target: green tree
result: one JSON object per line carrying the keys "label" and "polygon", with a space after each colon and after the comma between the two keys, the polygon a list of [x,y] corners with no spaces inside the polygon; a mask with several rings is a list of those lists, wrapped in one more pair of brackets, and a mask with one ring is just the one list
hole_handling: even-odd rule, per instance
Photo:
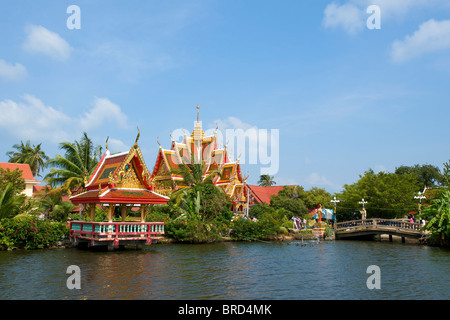
{"label": "green tree", "polygon": [[12,218],[18,214],[23,213],[25,209],[29,209],[29,206],[26,206],[26,196],[22,192],[25,187],[25,181],[22,177],[22,170],[17,169],[13,170],[0,168],[0,219],[7,218]]}
{"label": "green tree", "polygon": [[57,154],[53,159],[48,160],[47,166],[52,167],[49,174],[45,175],[45,181],[54,188],[60,186],[62,186],[65,190],[82,187],[89,178],[95,169],[101,156],[102,148],[100,145],[95,147],[92,141],[87,135],[88,134],[84,132],[80,141],[76,141],[72,143],[68,142],[60,143],[60,147],[66,154],[63,156]]}
{"label": "green tree", "polygon": [[292,187],[285,186],[277,195],[271,195],[271,206],[275,209],[285,209],[291,215],[302,217],[307,214],[307,209],[302,198],[304,191],[303,187],[298,186]]}
{"label": "green tree", "polygon": [[22,170],[16,169],[12,171],[9,168],[7,169],[0,168],[0,190],[4,190],[9,183],[11,183],[14,194],[20,194],[25,188],[25,181],[22,177]]}
{"label": "green tree", "polygon": [[421,216],[428,220],[424,228],[432,233],[435,242],[442,246],[450,246],[450,192],[448,188],[445,189],[438,198],[431,200],[430,205],[425,207],[424,212]]}
{"label": "green tree", "polygon": [[13,163],[20,163],[29,164],[34,177],[40,176],[40,170],[46,166],[46,162],[49,158],[41,148],[41,144],[31,146],[29,140],[24,144],[22,140],[21,143],[13,145],[16,151],[10,151],[5,154],[10,157],[8,162]]}
{"label": "green tree", "polygon": [[301,198],[308,209],[312,209],[317,208],[319,204],[322,204],[322,208],[330,207],[331,205],[330,200],[332,199],[331,194],[324,189],[322,188],[321,188],[314,187],[307,191],[305,191],[300,193]]}
{"label": "green tree", "polygon": [[258,182],[259,186],[267,187],[276,184],[275,180],[274,182],[274,177],[266,174],[262,175],[260,175],[260,178]]}
{"label": "green tree", "polygon": [[443,175],[441,174],[440,169],[436,166],[428,165],[430,164],[420,165],[417,164],[413,166],[401,166],[396,168],[395,173],[400,175],[407,174],[413,174],[415,178],[418,182],[421,189],[428,187],[435,187],[441,184],[443,179]]}
{"label": "green tree", "polygon": [[442,183],[443,186],[447,186],[448,188],[450,185],[450,160],[447,162],[443,163]]}
{"label": "green tree", "polygon": [[207,173],[207,166],[204,162],[200,163],[198,161],[194,161],[194,157],[192,155],[191,163],[183,164],[185,163],[179,165],[178,168],[172,169],[170,174],[181,175],[184,183],[186,187],[178,189],[172,193],[171,198],[175,199],[175,202],[178,206],[180,203],[182,198],[189,194],[195,186],[199,185],[210,184],[212,185],[213,181],[216,176],[220,175],[220,171],[218,169],[212,170]]}
{"label": "green tree", "polygon": [[41,211],[45,212],[45,215],[50,219],[60,221],[66,221],[69,215],[75,206],[69,201],[62,201],[63,191],[60,187],[49,191],[44,194],[40,200],[40,206]]}
{"label": "green tree", "polygon": [[339,209],[337,213],[339,221],[362,218],[359,211],[363,207],[358,203],[363,198],[368,202],[365,206],[367,213],[367,218],[399,218],[404,216],[409,212],[417,209],[417,203],[414,196],[420,188],[419,183],[413,173],[405,174],[399,174],[383,172],[375,173],[371,168],[363,174],[365,175],[360,175],[360,179],[352,185],[344,185],[344,189],[338,196],[341,200]]}
{"label": "green tree", "polygon": [[20,213],[21,206],[25,203],[26,197],[24,194],[17,194],[14,187],[13,183],[8,183],[3,190],[0,190],[0,220],[6,218],[11,218],[15,216]]}

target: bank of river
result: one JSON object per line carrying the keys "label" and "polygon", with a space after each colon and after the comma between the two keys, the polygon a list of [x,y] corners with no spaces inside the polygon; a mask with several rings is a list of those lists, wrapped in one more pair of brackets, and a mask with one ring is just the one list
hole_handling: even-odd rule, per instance
{"label": "bank of river", "polygon": [[[450,251],[421,245],[367,241],[306,241],[303,247],[299,241],[285,242],[230,242],[196,245],[187,244],[153,245],[139,251],[96,252],[73,249],[32,250],[0,251],[0,299],[224,299],[296,299],[450,299]],[[69,290],[65,284],[69,276],[66,272],[69,265],[78,265],[81,271],[81,289]],[[367,267],[377,265],[380,269],[381,289],[368,290],[366,283],[368,278]]]}

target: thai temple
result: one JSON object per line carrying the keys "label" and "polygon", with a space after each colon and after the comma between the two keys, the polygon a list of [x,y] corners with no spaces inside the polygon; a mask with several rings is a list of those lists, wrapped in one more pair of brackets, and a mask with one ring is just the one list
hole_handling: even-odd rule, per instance
{"label": "thai temple", "polygon": [[197,120],[190,136],[185,133],[182,143],[177,143],[172,137],[172,143],[170,149],[165,149],[160,146],[156,161],[151,178],[156,193],[169,197],[171,193],[181,188],[187,187],[182,176],[176,173],[179,168],[182,164],[186,165],[194,163],[202,163],[203,167],[203,178],[206,178],[212,172],[217,171],[221,174],[216,175],[213,180],[213,184],[221,188],[228,196],[232,202],[232,210],[237,214],[246,214],[248,205],[247,197],[248,189],[246,185],[246,177],[243,177],[239,161],[234,161],[230,158],[226,147],[219,147],[217,137],[217,128],[212,136],[206,136],[202,128],[201,122],[199,118],[199,106],[197,106]]}
{"label": "thai temple", "polygon": [[[152,172],[148,170],[138,145],[139,133],[134,144],[128,152],[110,154],[107,143],[106,150],[91,177],[85,181],[85,186],[74,194],[70,194],[70,202],[83,207],[90,214],[90,221],[71,221],[70,226],[70,239],[77,246],[107,246],[108,250],[113,248],[132,244],[139,248],[164,237],[164,222],[145,222],[149,206],[168,203],[171,193],[187,186],[178,170],[182,165],[201,164],[203,180],[212,173],[219,173],[214,175],[213,183],[224,191],[230,198],[232,202],[232,209],[237,215],[246,214],[248,205],[247,196],[248,189],[245,180],[242,175],[239,161],[231,161],[226,148],[219,148],[217,138],[217,128],[213,136],[206,136],[199,120],[199,110],[197,105],[197,121],[191,136],[185,135],[182,143],[177,143],[172,139],[171,149],[164,149],[160,146],[155,166]],[[95,212],[98,205],[107,208],[107,221],[95,222]],[[140,213],[140,221],[126,221],[127,212],[132,208],[138,209]],[[121,222],[114,219],[115,213],[121,213]]]}

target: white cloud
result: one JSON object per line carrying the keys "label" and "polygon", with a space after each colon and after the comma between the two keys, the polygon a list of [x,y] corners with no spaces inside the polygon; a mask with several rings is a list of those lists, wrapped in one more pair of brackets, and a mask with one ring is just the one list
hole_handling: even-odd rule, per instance
{"label": "white cloud", "polygon": [[347,0],[342,5],[335,2],[333,2],[327,5],[324,11],[323,25],[328,28],[341,28],[350,34],[354,34],[360,31],[363,31],[366,25],[367,18],[370,16],[366,11],[369,6],[374,5],[379,6],[381,14],[382,21],[403,18],[413,10],[419,10],[425,7],[433,6],[437,8],[449,8],[448,0],[369,0]]}
{"label": "white cloud", "polygon": [[[375,5],[379,6],[382,14],[383,18],[386,16],[403,15],[411,10],[416,7],[419,7],[425,5],[430,5],[429,0],[353,0],[352,2],[359,5],[364,9],[371,5]],[[435,1],[433,1],[436,3],[442,0]]]}
{"label": "white cloud", "polygon": [[28,51],[34,53],[40,53],[51,57],[55,59],[63,61],[67,60],[70,56],[72,49],[68,43],[62,38],[58,34],[51,31],[42,26],[31,25],[26,28],[27,36],[23,45],[23,48]]}
{"label": "white cloud", "polygon": [[125,144],[125,143],[120,140],[112,138],[109,138],[108,143],[108,148],[109,148],[111,153],[121,152],[128,151],[130,148],[130,146]]}
{"label": "white cloud", "polygon": [[363,30],[365,23],[363,12],[360,8],[350,3],[346,3],[342,5],[339,5],[335,3],[331,3],[325,8],[324,13],[323,25],[328,28],[343,28],[346,32],[350,34],[354,34],[359,31]]}
{"label": "white cloud", "polygon": [[[71,117],[62,111],[46,105],[39,99],[34,96],[26,94],[21,102],[17,102],[10,100],[6,100],[0,101],[0,131],[4,131],[22,140],[34,139],[56,143],[74,140],[74,129],[83,131],[98,129],[106,122],[125,127],[126,127],[127,116],[121,111],[119,106],[114,104],[105,98],[96,98],[93,108],[81,117]],[[111,139],[111,145],[119,151],[123,151],[124,144],[119,140]],[[96,123],[95,127],[92,125]]]}
{"label": "white cloud", "polygon": [[55,142],[64,140],[67,136],[66,131],[71,124],[71,119],[64,113],[53,108],[53,107],[44,105],[40,99],[28,94],[23,97],[24,102],[17,102],[10,100],[6,100],[0,101],[0,127],[5,130],[22,139],[48,139]]}
{"label": "white cloud", "polygon": [[312,173],[304,180],[311,185],[316,186],[329,186],[334,187],[334,184],[328,180],[325,176],[320,175],[317,173]]}
{"label": "white cloud", "polygon": [[80,123],[82,127],[85,131],[92,129],[101,125],[106,121],[108,121],[117,125],[122,128],[127,128],[127,115],[121,111],[121,108],[106,98],[99,98],[95,97],[93,108],[88,111],[80,118]]}
{"label": "white cloud", "polygon": [[450,48],[450,20],[436,21],[432,19],[420,25],[418,30],[411,35],[406,36],[404,40],[397,40],[392,44],[391,53],[391,57],[394,62],[402,62],[410,60],[426,54],[448,49]]}
{"label": "white cloud", "polygon": [[214,122],[218,127],[220,130],[229,129],[241,129],[246,130],[252,128],[257,129],[257,126],[249,124],[244,122],[240,119],[235,117],[229,117],[223,120],[222,119],[216,120]]}
{"label": "white cloud", "polygon": [[8,81],[15,81],[22,80],[27,76],[27,72],[25,67],[21,64],[17,63],[14,65],[7,62],[1,59],[0,60],[0,78],[1,78]]}

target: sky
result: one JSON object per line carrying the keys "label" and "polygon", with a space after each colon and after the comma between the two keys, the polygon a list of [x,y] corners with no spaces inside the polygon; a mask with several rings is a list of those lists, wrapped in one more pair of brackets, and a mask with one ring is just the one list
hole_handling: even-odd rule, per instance
{"label": "sky", "polygon": [[[193,131],[198,105],[203,128],[208,133],[217,127],[229,144],[234,160],[238,157],[249,184],[256,184],[261,174],[268,172],[278,185],[302,185],[306,190],[316,186],[332,193],[341,191],[345,184],[352,184],[367,170],[394,172],[400,165],[430,164],[440,167],[450,159],[450,131],[448,125],[450,112],[450,3],[446,0],[247,0],[87,1],[12,1],[0,0],[0,162],[6,162],[13,145],[30,140],[31,144],[42,144],[42,148],[50,158],[61,153],[59,143],[80,140],[84,131],[97,144],[104,146],[107,138],[111,152],[126,152],[135,142],[138,126],[140,133],[139,143],[148,169],[154,168],[159,145],[169,150],[172,138],[182,130]],[[249,134],[245,148],[241,149],[225,132]]]}

